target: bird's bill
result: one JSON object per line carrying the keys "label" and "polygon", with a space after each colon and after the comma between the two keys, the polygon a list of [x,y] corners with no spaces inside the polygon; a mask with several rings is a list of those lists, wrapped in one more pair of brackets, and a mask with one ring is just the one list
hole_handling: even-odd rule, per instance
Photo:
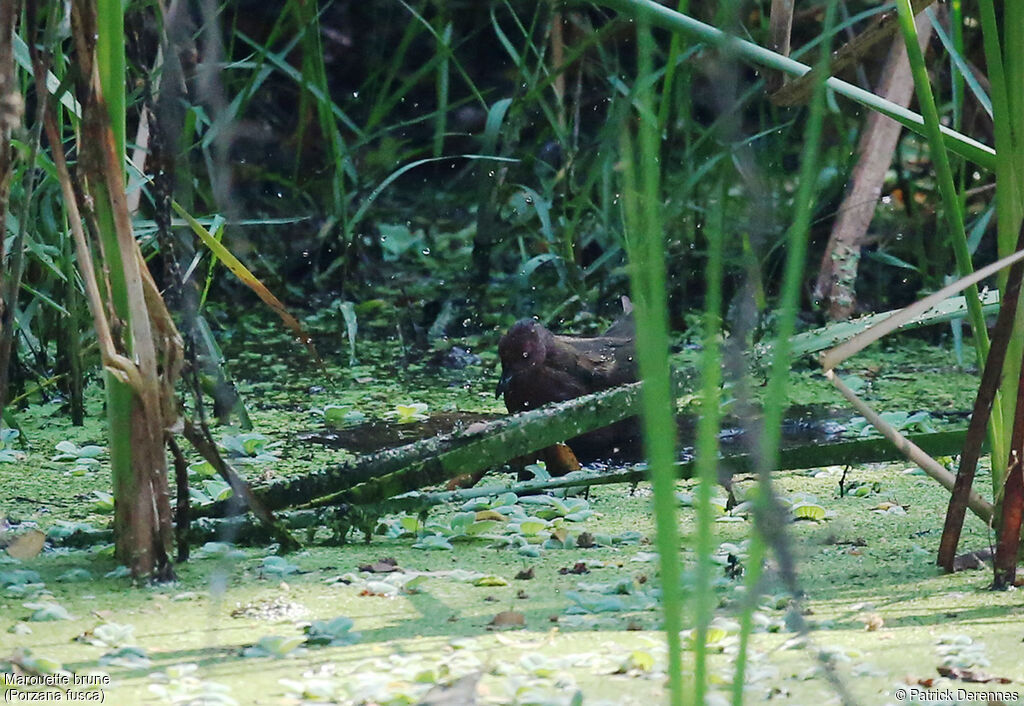
{"label": "bird's bill", "polygon": [[510,373],[503,372],[498,382],[495,392],[495,398],[499,397],[507,390],[513,374]]}

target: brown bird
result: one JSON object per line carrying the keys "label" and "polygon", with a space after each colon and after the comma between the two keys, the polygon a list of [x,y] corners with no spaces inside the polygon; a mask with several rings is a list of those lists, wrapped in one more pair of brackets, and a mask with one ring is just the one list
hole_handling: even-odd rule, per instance
{"label": "brown bird", "polygon": [[[502,365],[502,372],[495,395],[503,395],[507,409],[513,413],[536,408],[545,404],[564,401],[638,380],[635,357],[634,328],[629,300],[623,297],[625,315],[601,336],[589,338],[555,335],[534,319],[521,319],[514,324],[499,342],[499,354]],[[634,446],[639,437],[635,417],[572,439],[567,442],[577,457],[588,459],[605,457]]]}

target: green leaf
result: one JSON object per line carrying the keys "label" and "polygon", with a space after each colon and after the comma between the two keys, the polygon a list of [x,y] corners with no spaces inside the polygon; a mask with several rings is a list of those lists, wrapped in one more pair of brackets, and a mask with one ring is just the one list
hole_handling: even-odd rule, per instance
{"label": "green leaf", "polygon": [[306,639],[302,637],[285,637],[272,635],[261,638],[255,645],[245,648],[242,652],[242,656],[247,657],[283,657],[287,656],[302,645]]}
{"label": "green leaf", "polygon": [[811,503],[798,503],[792,506],[791,511],[795,519],[800,520],[806,520],[819,521],[824,519],[826,514],[825,508],[817,504]]}
{"label": "green leaf", "polygon": [[416,549],[435,550],[452,550],[453,547],[446,537],[439,535],[424,536],[411,546]]}
{"label": "green leaf", "polygon": [[319,645],[338,646],[352,644],[360,640],[360,634],[351,630],[354,625],[354,620],[345,616],[340,616],[328,621],[314,620],[305,630],[307,635],[306,642],[311,645]]}

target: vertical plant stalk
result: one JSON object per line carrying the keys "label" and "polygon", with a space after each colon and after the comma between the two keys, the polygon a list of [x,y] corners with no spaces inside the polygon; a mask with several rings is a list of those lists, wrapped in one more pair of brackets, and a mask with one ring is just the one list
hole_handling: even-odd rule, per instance
{"label": "vertical plant stalk", "polygon": [[550,62],[551,70],[555,75],[552,83],[552,87],[555,99],[557,122],[558,126],[564,131],[567,124],[566,113],[566,82],[564,69],[565,63],[565,56],[564,17],[561,11],[555,10],[550,17],[550,31],[549,44],[551,52]]}
{"label": "vertical plant stalk", "polygon": [[[133,422],[132,386],[141,383],[131,359],[130,336],[121,337],[131,331],[131,318],[124,270],[108,193],[101,177],[92,181],[85,174],[100,175],[103,171],[97,136],[103,133],[102,125],[112,122],[107,107],[97,107],[94,94],[99,90],[99,70],[96,65],[99,28],[97,24],[96,5],[88,0],[77,0],[72,5],[72,32],[79,76],[78,99],[82,106],[82,117],[78,137],[79,146],[86,147],[75,172],[81,177],[79,192],[89,191],[92,200],[74,214],[68,210],[69,219],[73,220],[79,212],[89,219],[90,228],[99,240],[103,263],[102,278],[97,281],[99,303],[90,301],[90,307],[101,306],[100,311],[93,311],[94,321],[98,316],[105,321],[106,335],[97,334],[104,361],[109,449],[115,505],[114,528],[118,557],[127,564],[133,565],[135,531],[133,527],[130,498],[136,498],[140,492],[132,465]],[[47,129],[53,152],[60,151],[62,144],[49,135],[49,125]],[[104,33],[119,21],[108,19],[103,28]],[[145,565],[149,560],[148,552],[143,552]],[[76,249],[89,246],[76,243]],[[119,81],[125,81],[123,70]],[[59,136],[54,119],[54,132]],[[114,12],[121,14],[119,5]],[[127,347],[118,345],[126,341]]]}
{"label": "vertical plant stalk", "polygon": [[[51,145],[53,160],[61,188],[69,224],[74,242],[77,261],[83,280],[105,371],[107,375],[108,395],[108,404],[110,403],[109,386],[115,383],[130,394],[133,385],[141,386],[141,381],[132,360],[119,353],[115,345],[110,323],[106,317],[106,310],[87,238],[83,226],[83,219],[78,207],[75,191],[62,149],[62,144],[52,108],[48,106],[44,120],[47,138]],[[123,519],[123,524],[114,526],[118,536],[130,536],[131,522]],[[126,459],[128,469],[131,469],[131,456]],[[119,479],[115,476],[114,484],[117,491]],[[112,446],[112,467],[115,461]],[[121,504],[130,507],[130,500]],[[41,74],[37,74],[37,82]]]}
{"label": "vertical plant stalk", "polygon": [[[965,89],[965,76],[958,67],[952,51],[962,57],[965,53],[963,34],[964,21],[962,0],[951,0],[947,16],[949,21],[950,39],[953,46],[950,58],[950,73],[951,77],[950,94],[952,105],[952,128],[958,131],[962,129]],[[962,179],[965,175],[961,169],[961,189],[963,186]]]}
{"label": "vertical plant stalk", "polygon": [[[1004,73],[1008,107],[1008,112],[1003,115],[1009,124],[1009,143],[997,139],[997,203],[1000,251],[1012,242],[1014,233],[1024,218],[1024,193],[1020,190],[1024,179],[1024,7],[1019,3],[1006,3],[1004,7],[1003,23],[1005,55]],[[1002,531],[1007,545],[1015,541],[1016,547],[1007,546],[1002,562],[1008,565],[1014,564],[1023,543],[1020,533],[1024,501],[1024,480],[1021,476],[1023,470],[1019,466],[1008,470],[1005,482],[1002,510],[1004,514]],[[1010,365],[1003,382],[1004,418],[1009,418],[1010,392],[1015,375],[1019,385],[1024,383],[1024,307],[1018,307],[1008,358]],[[1021,441],[1023,406],[1019,400],[1020,391],[1018,386],[1018,399],[1012,435],[1015,441],[1011,448],[1018,463],[1023,462],[1024,445]],[[1001,189],[998,183],[1000,176],[1005,176],[1006,186]],[[983,23],[987,53],[988,27]],[[997,557],[997,583],[1001,580],[998,574],[999,557]],[[993,468],[993,483],[997,479]],[[997,122],[1001,115],[995,115]],[[1016,531],[1009,529],[1015,525]]]}
{"label": "vertical plant stalk", "polygon": [[127,203],[123,174],[124,152],[116,150],[112,132],[105,131],[106,140],[102,144],[106,182],[125,274],[131,317],[131,346],[142,384],[132,389],[132,468],[139,493],[133,500],[131,523],[138,539],[132,542],[130,567],[137,578],[153,576],[160,580],[173,578],[173,571],[166,553],[171,543],[172,520],[169,495],[167,461],[164,449],[164,427],[171,427],[178,414],[174,406],[173,384],[180,371],[182,342],[150,274],[133,233]]}
{"label": "vertical plant stalk", "polygon": [[[451,22],[445,23],[443,29],[439,34],[437,40],[445,49],[444,56],[438,64],[435,86],[437,103],[436,116],[434,121],[433,158],[441,157],[443,153],[450,99],[450,63],[448,57],[451,51],[451,43],[453,28]],[[444,5],[440,5],[439,8],[442,14],[442,19],[445,14]]]}
{"label": "vertical plant stalk", "polygon": [[[664,134],[668,126],[670,112],[674,93],[676,66],[680,56],[684,49],[684,41],[682,33],[674,32],[671,37],[669,49],[661,91],[658,118],[659,132]],[[681,104],[689,108],[689,71],[684,73],[679,90]],[[676,9],[677,13],[684,14],[688,12],[689,0],[680,0]],[[689,114],[677,116],[684,129],[688,130],[687,118]]]}
{"label": "vertical plant stalk", "polygon": [[[72,26],[79,70],[79,94],[83,109],[78,142],[78,174],[84,208],[79,209],[65,164],[58,167],[78,254],[108,378],[108,410],[111,463],[114,472],[116,553],[136,577],[173,578],[173,569],[168,555],[171,541],[171,518],[163,430],[174,423],[177,413],[172,389],[181,366],[181,341],[133,235],[125,191],[123,146],[118,149],[116,127],[121,121],[112,117],[103,95],[100,74],[114,75],[110,67],[100,67],[96,60],[97,36],[119,24],[108,17],[97,27],[97,6],[85,0],[79,0],[72,5]],[[99,238],[104,281],[97,283],[88,243],[81,228],[81,214]],[[48,115],[46,132],[54,147],[55,163],[64,163],[56,121]]]}
{"label": "vertical plant stalk", "polygon": [[174,519],[177,558],[178,563],[188,561],[189,555],[188,531],[190,524],[190,503],[188,473],[188,463],[176,441],[173,437],[169,437],[167,441],[168,448],[171,453],[175,470],[175,488],[176,492],[175,521]]}
{"label": "vertical plant stalk", "polygon": [[[1024,86],[1020,85],[1024,77],[1024,6],[1015,2],[1004,3],[1003,25],[1004,35],[1004,62],[1009,112],[1006,116],[1009,121],[1011,132],[1015,140],[1015,145],[1019,148],[1024,140]],[[1018,149],[1007,157],[1013,159],[1018,178],[1024,177],[1020,170],[1024,168],[1024,156]],[[1018,192],[1018,209],[1020,206],[1020,196]]]}
{"label": "vertical plant stalk", "polygon": [[[953,249],[958,271],[962,277],[970,275],[974,270],[965,231],[961,201],[957,192],[948,154],[942,138],[941,125],[918,36],[914,15],[910,0],[896,0],[900,27],[903,34],[916,92],[923,119],[947,225],[949,241]],[[983,365],[988,353],[990,343],[977,285],[971,285],[966,289],[965,296],[978,364]],[[1004,435],[997,420],[990,433],[994,455],[1005,450]]]}
{"label": "vertical plant stalk", "polygon": [[219,67],[224,57],[224,50],[219,19],[218,3],[213,0],[204,0],[200,3],[203,21],[202,37],[200,49],[202,59],[198,73],[198,92],[200,100],[207,104],[212,123],[206,139],[212,138],[212,159],[208,160],[209,178],[217,210],[226,215],[229,222],[237,220],[231,197],[233,182],[233,171],[230,166],[230,150],[236,134],[233,121],[234,114],[230,107],[224,90]]}
{"label": "vertical plant stalk", "polygon": [[[789,57],[791,46],[791,36],[794,7],[794,0],[772,0],[770,14],[771,49],[782,56]],[[771,94],[780,89],[784,83],[786,75],[780,72],[771,72],[766,78],[766,88]]]}
{"label": "vertical plant stalk", "polygon": [[[26,175],[23,181],[23,198],[17,220],[18,226],[12,242],[9,267],[5,268],[6,278],[0,291],[0,372],[0,411],[6,404],[9,366],[14,347],[14,318],[18,303],[25,266],[26,244],[26,233],[32,218],[32,205],[37,179],[37,162],[41,137],[43,102],[37,102],[34,126],[30,134]],[[33,21],[26,33],[37,34],[40,42],[47,44],[58,21],[57,13],[52,10],[46,14],[32,14]],[[5,237],[5,222],[4,209],[0,209],[0,237]],[[36,52],[37,60],[40,52]]]}
{"label": "vertical plant stalk", "polygon": [[698,480],[696,503],[697,519],[695,549],[697,564],[694,591],[694,704],[704,704],[708,685],[707,656],[707,636],[713,612],[714,593],[711,586],[713,565],[712,556],[714,549],[712,496],[718,478],[719,452],[718,434],[721,420],[721,348],[722,326],[721,315],[723,299],[722,289],[724,264],[723,243],[725,237],[724,216],[726,194],[725,181],[721,176],[717,199],[711,207],[711,217],[705,229],[707,240],[706,288],[701,361],[701,411],[697,426],[696,465]]}
{"label": "vertical plant stalk", "polygon": [[[14,70],[13,40],[16,22],[21,12],[21,0],[10,0],[0,3],[0,415],[5,411],[8,393],[9,367],[14,341],[14,317],[17,295],[20,288],[20,266],[7,266],[6,237],[7,214],[9,206],[10,186],[14,173],[14,152],[11,142],[12,132],[22,121],[23,105]],[[16,247],[12,257],[21,260],[20,248]]]}
{"label": "vertical plant stalk", "polygon": [[1024,375],[1018,379],[1016,407],[1007,471],[1000,506],[1000,525],[997,530],[996,550],[993,562],[994,574],[993,588],[1004,589],[1014,585],[1021,542],[1021,530],[1024,512]]}
{"label": "vertical plant stalk", "polygon": [[60,237],[61,259],[61,269],[64,275],[64,301],[68,314],[58,340],[58,355],[59,363],[66,375],[62,388],[69,400],[69,409],[73,426],[83,426],[85,417],[84,386],[84,376],[82,355],[81,332],[87,329],[88,323],[84,310],[82,295],[79,289],[74,260],[74,246],[69,234],[65,232]]}
{"label": "vertical plant stalk", "polygon": [[[791,612],[800,633],[806,635],[807,628],[799,608],[800,596],[795,563],[785,532],[784,511],[779,505],[772,486],[771,473],[778,465],[782,418],[788,397],[787,391],[790,363],[790,340],[793,336],[806,257],[808,235],[817,181],[818,163],[825,108],[825,81],[821,80],[816,84],[810,104],[792,224],[787,233],[787,249],[781,293],[778,304],[779,318],[763,409],[763,424],[757,463],[759,491],[755,499],[754,512],[758,530],[752,541],[749,553],[747,578],[748,602],[741,617],[740,646],[733,683],[733,703],[737,706],[742,703],[748,651],[765,549],[771,548],[775,554],[781,576],[793,598],[794,608]],[[844,684],[826,657],[819,652],[818,657],[825,674],[842,701],[848,704],[854,702]],[[823,31],[829,36],[835,21],[836,1],[827,3]],[[827,77],[830,54],[830,40],[822,45],[819,65],[822,78]]]}
{"label": "vertical plant stalk", "polygon": [[[1024,262],[1017,261],[1010,269],[995,326],[992,340],[973,408],[956,478],[948,506],[936,563],[947,572],[952,572],[967,505],[991,412],[1003,373],[1006,353],[1012,333],[1018,307],[1024,270]],[[1024,228],[1018,240],[1018,248],[1024,247]]]}
{"label": "vertical plant stalk", "polygon": [[664,236],[661,222],[660,143],[657,118],[653,111],[653,61],[654,43],[649,22],[638,23],[638,74],[635,86],[635,103],[638,108],[638,148],[639,176],[630,145],[628,127],[624,127],[621,156],[624,164],[624,212],[627,229],[626,240],[637,326],[636,346],[639,368],[643,381],[641,404],[645,447],[654,494],[654,509],[663,596],[664,626],[668,648],[669,703],[683,704],[682,656],[680,635],[682,599],[676,500],[674,495],[675,425],[669,359],[667,295],[665,287]]}
{"label": "vertical plant stalk", "polygon": [[119,154],[126,154],[126,53],[125,47],[126,43],[123,6],[123,0],[95,0],[98,29],[96,37],[96,65],[98,69],[100,84],[110,117],[115,148]]}
{"label": "vertical plant stalk", "polygon": [[[495,231],[498,229],[496,195],[505,181],[508,171],[502,164],[487,172],[492,178],[480,178],[477,197],[478,201],[477,228],[473,238],[472,251],[473,284],[476,290],[476,298],[482,301],[484,288],[490,279],[492,250],[495,240]],[[496,155],[500,132],[512,100],[507,98],[496,102],[488,108],[484,132],[482,137],[481,154],[485,156]],[[481,170],[488,168],[481,164]]]}
{"label": "vertical plant stalk", "polygon": [[302,49],[302,91],[300,99],[300,131],[298,143],[301,147],[310,101],[315,104],[320,134],[327,148],[328,168],[332,169],[331,192],[331,214],[342,222],[343,228],[347,208],[346,163],[349,159],[348,151],[331,103],[320,25],[320,3],[303,0],[294,0],[288,4],[290,11],[295,15],[297,27],[301,33]]}
{"label": "vertical plant stalk", "polygon": [[[996,175],[996,208],[998,253],[1002,258],[1012,252],[1024,210],[1024,196],[1021,192],[1021,184],[1024,177],[1024,132],[1017,128],[1021,116],[1013,114],[1013,105],[1024,100],[1024,68],[1018,67],[1016,74],[1011,61],[1005,61],[1000,41],[1000,30],[993,3],[981,2],[978,6],[993,115],[993,127],[998,150],[994,167]],[[993,412],[992,426],[1002,431],[992,439],[992,473],[993,495],[1000,496],[1005,478],[1008,450],[1001,441],[1008,435],[1006,421],[1013,418],[1016,399],[1016,381],[1021,372],[1020,361],[1024,351],[1024,307],[1019,307],[1009,342],[1003,380]],[[1004,45],[1024,43],[1024,27],[1013,25],[1007,13],[1003,18]],[[999,284],[1001,292],[1006,288],[1006,275],[1000,275]]]}

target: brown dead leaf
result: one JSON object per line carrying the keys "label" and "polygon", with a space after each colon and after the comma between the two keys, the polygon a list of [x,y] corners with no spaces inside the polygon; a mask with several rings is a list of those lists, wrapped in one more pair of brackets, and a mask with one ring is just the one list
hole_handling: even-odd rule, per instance
{"label": "brown dead leaf", "polygon": [[507,517],[496,511],[488,509],[489,510],[482,510],[477,512],[475,516],[476,521],[483,521],[488,520],[503,521],[507,520]]}
{"label": "brown dead leaf", "polygon": [[514,578],[517,580],[531,580],[535,577],[534,570],[531,566],[530,568],[517,573]]}
{"label": "brown dead leaf", "polygon": [[502,611],[495,616],[488,626],[497,628],[516,627],[525,627],[525,616],[521,613],[517,611]]}

